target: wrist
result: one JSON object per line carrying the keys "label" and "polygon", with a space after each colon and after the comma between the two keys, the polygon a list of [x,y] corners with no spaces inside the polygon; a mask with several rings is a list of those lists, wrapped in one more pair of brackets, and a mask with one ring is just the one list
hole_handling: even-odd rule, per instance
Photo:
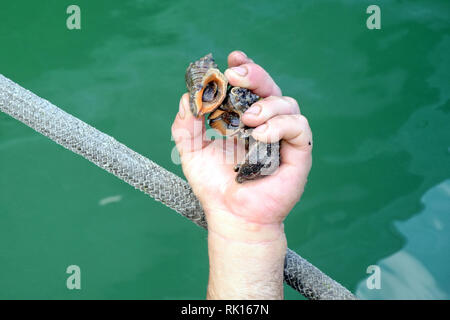
{"label": "wrist", "polygon": [[228,241],[239,242],[250,244],[267,243],[279,241],[285,241],[284,226],[283,222],[261,223],[253,221],[226,211],[216,210],[213,212],[206,212],[209,233],[222,238]]}
{"label": "wrist", "polygon": [[241,237],[239,240],[225,238],[221,235],[210,231],[208,235],[208,248],[210,268],[207,299],[283,299],[283,278],[284,260],[287,248],[286,238],[284,233],[279,233],[278,238],[274,238],[269,241],[255,241],[254,235],[249,242],[248,233],[239,235],[246,238],[244,242]]}

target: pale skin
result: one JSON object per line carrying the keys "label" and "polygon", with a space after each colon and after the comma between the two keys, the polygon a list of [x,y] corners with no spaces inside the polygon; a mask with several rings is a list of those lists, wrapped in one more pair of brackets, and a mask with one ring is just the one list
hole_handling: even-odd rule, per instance
{"label": "pale skin", "polygon": [[180,101],[179,112],[172,126],[172,132],[181,159],[183,171],[204,209],[208,224],[208,246],[210,269],[207,299],[283,299],[283,269],[287,243],[284,231],[283,221],[302,195],[312,163],[312,134],[307,120],[300,112],[299,106],[295,98],[283,97],[280,89],[264,69],[256,64],[241,51],[234,51],[228,57],[229,68],[224,73],[231,85],[248,88],[263,98],[252,106],[241,119],[246,125],[257,128],[251,133],[255,139],[265,142],[273,142],[281,140],[281,164],[275,173],[260,179],[239,184],[235,182],[236,173],[232,170],[235,164],[224,161],[224,154],[229,152],[222,140],[209,141],[205,135],[205,117],[195,118],[190,111],[188,94],[184,94]]}

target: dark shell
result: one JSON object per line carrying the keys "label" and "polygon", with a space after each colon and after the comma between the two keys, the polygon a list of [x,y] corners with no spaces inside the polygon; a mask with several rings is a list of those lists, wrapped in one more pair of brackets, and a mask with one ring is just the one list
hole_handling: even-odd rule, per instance
{"label": "dark shell", "polygon": [[235,167],[235,171],[237,171],[236,182],[241,183],[252,180],[258,179],[275,172],[279,166],[280,162],[280,142],[272,143],[267,144],[256,140],[251,137],[246,138],[246,143],[247,149],[245,158],[243,162]]}
{"label": "dark shell", "polygon": [[239,113],[240,116],[253,104],[261,98],[249,90],[245,88],[237,87],[232,87],[229,91],[225,105],[227,107],[234,111]]}
{"label": "dark shell", "polygon": [[245,139],[246,154],[243,162],[235,167],[235,171],[237,171],[236,181],[239,183],[263,177],[263,176],[272,174],[279,167],[280,159],[280,142],[268,144],[258,141],[251,137],[251,128],[245,126],[240,119],[244,112],[253,104],[260,99],[259,96],[244,88],[237,87],[233,87],[228,90],[227,97],[225,103],[208,116],[210,126],[218,130],[224,135],[232,136],[237,134],[239,138]]}
{"label": "dark shell", "polygon": [[219,131],[223,135],[229,135],[233,134],[237,130],[239,130],[240,122],[240,117],[237,113],[223,110],[219,108],[214,111],[208,118],[210,126],[215,129]]}
{"label": "dark shell", "polygon": [[185,78],[187,88],[189,92],[190,108],[194,116],[198,117],[213,111],[221,105],[226,96],[227,90],[228,82],[224,75],[218,70],[211,53],[204,57],[190,64],[186,71]]}
{"label": "dark shell", "polygon": [[238,133],[242,133],[244,126],[240,119],[244,112],[254,103],[261,98],[247,89],[239,87],[231,87],[228,91],[226,100],[220,107],[210,114],[208,118],[210,126],[218,130],[224,135],[234,135]]}

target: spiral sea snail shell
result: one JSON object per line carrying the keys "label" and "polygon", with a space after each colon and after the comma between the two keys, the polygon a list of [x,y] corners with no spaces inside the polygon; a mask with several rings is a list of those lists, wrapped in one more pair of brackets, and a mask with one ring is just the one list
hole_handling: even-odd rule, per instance
{"label": "spiral sea snail shell", "polygon": [[213,111],[222,103],[226,96],[228,82],[224,75],[218,70],[211,53],[190,64],[186,71],[185,78],[190,97],[190,108],[193,115],[197,117]]}
{"label": "spiral sea snail shell", "polygon": [[191,63],[187,69],[185,77],[186,83],[189,93],[191,110],[195,117],[200,117],[207,113],[211,113],[208,118],[209,125],[223,134],[229,136],[235,136],[245,141],[245,157],[243,161],[234,168],[237,173],[236,182],[241,183],[245,181],[252,180],[271,174],[278,168],[280,161],[279,151],[280,147],[280,142],[267,144],[256,140],[251,137],[252,128],[245,126],[241,120],[243,113],[254,103],[261,98],[246,88],[228,86],[228,82],[222,73],[218,70],[211,53],[204,57],[195,62]]}

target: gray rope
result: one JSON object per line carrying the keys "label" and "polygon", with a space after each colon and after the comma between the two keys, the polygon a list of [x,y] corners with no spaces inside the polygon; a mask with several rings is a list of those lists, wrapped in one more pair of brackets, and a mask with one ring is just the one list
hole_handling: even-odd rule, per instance
{"label": "gray rope", "polygon": [[[10,80],[0,74],[0,110],[25,124],[64,147],[80,155],[105,170],[164,204],[200,226],[206,229],[207,225],[202,207],[187,182],[174,174],[166,170],[147,158],[135,152],[119,142],[89,125],[65,112],[49,102],[39,97]],[[355,299],[351,292],[333,280],[293,251],[288,249],[285,261],[284,279],[289,285],[309,299]]]}

